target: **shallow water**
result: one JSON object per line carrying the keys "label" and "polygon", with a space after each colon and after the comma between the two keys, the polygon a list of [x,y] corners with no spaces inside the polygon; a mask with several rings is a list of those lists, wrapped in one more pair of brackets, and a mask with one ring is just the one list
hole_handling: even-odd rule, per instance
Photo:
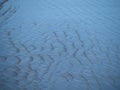
{"label": "shallow water", "polygon": [[119,41],[120,35],[120,12],[120,1],[118,0],[101,0],[91,0],[93,1],[85,0],[76,0],[72,1],[68,0],[43,0],[1,0],[0,3],[0,90],[120,90],[120,70],[119,72],[120,64],[120,39]]}

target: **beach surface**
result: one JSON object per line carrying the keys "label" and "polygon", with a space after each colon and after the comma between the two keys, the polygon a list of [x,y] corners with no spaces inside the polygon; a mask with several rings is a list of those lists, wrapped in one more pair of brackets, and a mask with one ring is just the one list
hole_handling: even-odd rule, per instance
{"label": "beach surface", "polygon": [[118,0],[71,0],[0,0],[0,90],[120,90],[120,1]]}

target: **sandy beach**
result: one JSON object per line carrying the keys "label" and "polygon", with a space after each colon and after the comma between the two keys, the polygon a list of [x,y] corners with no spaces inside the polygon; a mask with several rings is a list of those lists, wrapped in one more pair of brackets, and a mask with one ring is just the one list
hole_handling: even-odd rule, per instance
{"label": "sandy beach", "polygon": [[1,0],[0,3],[0,90],[120,90],[120,29],[120,0],[100,0],[52,0]]}

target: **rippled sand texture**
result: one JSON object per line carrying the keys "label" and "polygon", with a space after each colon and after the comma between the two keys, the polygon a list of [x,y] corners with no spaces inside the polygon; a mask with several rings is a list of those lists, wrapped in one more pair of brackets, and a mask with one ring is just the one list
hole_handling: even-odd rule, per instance
{"label": "rippled sand texture", "polygon": [[0,90],[120,90],[120,29],[120,0],[58,0],[0,0]]}

